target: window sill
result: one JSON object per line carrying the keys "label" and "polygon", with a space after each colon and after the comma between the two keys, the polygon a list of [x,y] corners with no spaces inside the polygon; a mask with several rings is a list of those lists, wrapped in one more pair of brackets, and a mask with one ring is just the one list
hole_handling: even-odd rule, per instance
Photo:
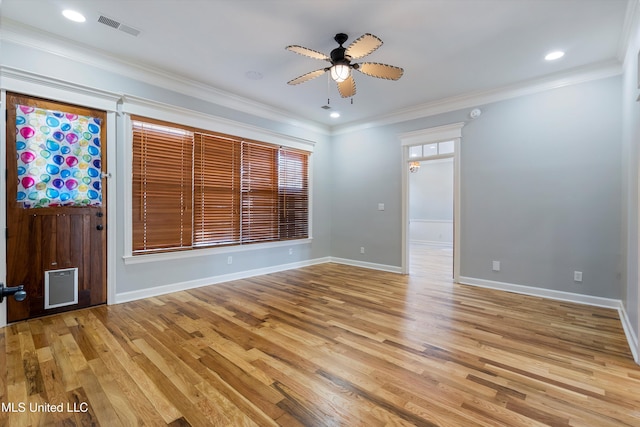
{"label": "window sill", "polygon": [[122,257],[126,265],[147,263],[154,262],[160,262],[206,256],[222,255],[225,254],[251,251],[292,246],[297,245],[307,244],[312,242],[312,238],[301,239],[251,244],[198,249],[182,251],[140,255],[133,255],[129,254]]}

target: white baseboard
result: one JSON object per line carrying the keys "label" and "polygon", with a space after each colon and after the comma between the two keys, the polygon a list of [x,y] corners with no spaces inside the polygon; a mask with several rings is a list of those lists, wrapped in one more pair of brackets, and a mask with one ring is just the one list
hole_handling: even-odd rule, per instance
{"label": "white baseboard", "polygon": [[638,338],[634,331],[627,314],[623,304],[621,302],[618,310],[619,314],[626,337],[635,361],[639,365],[640,361],[638,353]]}
{"label": "white baseboard", "polygon": [[175,283],[134,291],[116,293],[115,304],[133,301],[145,298],[149,298],[166,294],[225,282],[235,280],[244,279],[267,274],[299,268],[312,265],[330,262],[330,257],[324,257],[310,260],[292,263],[284,264],[268,267],[209,277],[194,280]]}
{"label": "white baseboard", "polygon": [[571,302],[588,305],[617,309],[620,307],[620,300],[580,294],[541,288],[488,280],[466,277],[460,277],[459,283],[469,285],[507,291],[517,293],[563,301]]}
{"label": "white baseboard", "polygon": [[389,272],[395,273],[402,274],[402,267],[380,264],[342,258],[333,257],[329,257],[329,262],[359,267]]}
{"label": "white baseboard", "polygon": [[554,290],[533,287],[508,283],[487,280],[467,277],[460,277],[459,283],[467,285],[475,286],[517,293],[575,303],[614,309],[618,311],[622,325],[627,341],[635,362],[640,364],[638,352],[638,338],[635,334],[627,315],[621,300],[586,295]]}
{"label": "white baseboard", "polygon": [[267,274],[299,268],[307,266],[331,262],[348,265],[372,269],[397,273],[401,273],[401,268],[399,267],[385,265],[340,258],[330,257],[325,257],[310,260],[268,267],[209,277],[194,280],[175,283],[134,291],[116,293],[114,304],[123,303],[162,295],[166,294],[230,281],[244,279]]}

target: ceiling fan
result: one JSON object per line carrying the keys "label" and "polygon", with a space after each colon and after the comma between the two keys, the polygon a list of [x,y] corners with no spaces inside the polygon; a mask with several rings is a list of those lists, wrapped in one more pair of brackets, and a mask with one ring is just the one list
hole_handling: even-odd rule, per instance
{"label": "ceiling fan", "polygon": [[297,45],[286,46],[287,50],[309,57],[330,62],[331,66],[313,71],[300,76],[288,82],[289,85],[296,85],[313,79],[329,71],[332,79],[337,83],[338,90],[343,98],[348,98],[356,95],[356,87],[351,70],[356,70],[362,73],[373,77],[394,80],[398,80],[403,74],[404,70],[399,67],[373,62],[354,63],[350,61],[362,58],[372,53],[383,44],[382,40],[376,36],[368,33],[361,36],[345,48],[343,44],[348,40],[348,34],[339,33],[333,38],[340,46],[332,50],[329,56],[317,51]]}

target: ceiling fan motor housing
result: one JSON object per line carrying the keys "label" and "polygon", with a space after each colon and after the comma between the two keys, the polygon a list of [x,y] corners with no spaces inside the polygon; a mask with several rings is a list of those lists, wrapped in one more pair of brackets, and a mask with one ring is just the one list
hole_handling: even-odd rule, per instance
{"label": "ceiling fan motor housing", "polygon": [[348,64],[349,60],[345,57],[345,52],[346,48],[340,47],[331,51],[330,56],[332,64],[342,64],[340,63]]}

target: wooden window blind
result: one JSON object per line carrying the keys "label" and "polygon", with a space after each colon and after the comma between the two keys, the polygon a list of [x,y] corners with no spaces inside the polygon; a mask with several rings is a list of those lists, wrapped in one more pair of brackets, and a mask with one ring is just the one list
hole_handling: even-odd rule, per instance
{"label": "wooden window blind", "polygon": [[294,239],[307,238],[309,229],[308,162],[309,153],[256,141],[244,141],[239,138],[140,118],[133,117],[133,168],[132,196],[133,255],[161,251],[184,250],[223,245],[233,245]]}
{"label": "wooden window blind", "polygon": [[279,182],[278,186],[279,200],[279,210],[280,214],[279,223],[279,236],[281,240],[304,238],[308,237],[309,221],[308,172],[308,153],[282,148],[279,152]]}
{"label": "wooden window blind", "polygon": [[235,244],[240,243],[240,175],[241,145],[240,141],[206,134],[196,133],[194,140],[195,145],[194,168],[194,246],[206,246],[210,245]]}
{"label": "wooden window blind", "polygon": [[277,147],[250,142],[242,142],[242,210],[241,214],[242,222],[241,227],[242,243],[248,243],[274,240],[278,240],[278,200]]}
{"label": "wooden window blind", "polygon": [[147,122],[133,121],[133,144],[132,209],[133,243],[132,248],[134,253],[160,250],[189,248],[192,244],[192,185],[193,137],[191,132]]}

